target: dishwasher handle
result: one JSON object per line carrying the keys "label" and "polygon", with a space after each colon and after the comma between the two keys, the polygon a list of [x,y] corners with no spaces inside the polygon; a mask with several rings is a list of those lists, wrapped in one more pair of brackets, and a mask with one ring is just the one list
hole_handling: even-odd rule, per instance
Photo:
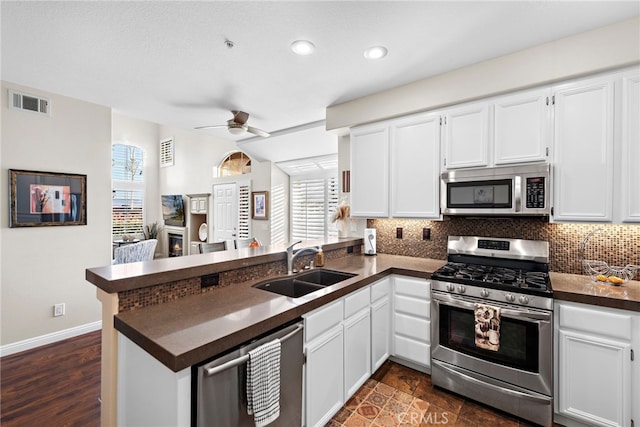
{"label": "dishwasher handle", "polygon": [[[233,367],[243,364],[249,360],[249,355],[247,354],[234,359],[217,366],[209,368],[205,368],[206,376],[211,376]],[[304,328],[303,324],[299,324],[294,330],[279,339],[281,343],[287,340],[295,335]]]}

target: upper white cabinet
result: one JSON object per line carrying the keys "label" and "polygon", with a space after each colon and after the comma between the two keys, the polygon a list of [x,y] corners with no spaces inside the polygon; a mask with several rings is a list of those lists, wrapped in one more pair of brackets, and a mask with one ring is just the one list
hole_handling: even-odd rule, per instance
{"label": "upper white cabinet", "polygon": [[622,140],[620,173],[621,181],[619,187],[621,195],[617,198],[620,204],[621,222],[640,222],[640,166],[640,119],[640,72],[625,74],[622,79]]}
{"label": "upper white cabinet", "polygon": [[439,168],[440,114],[421,114],[390,121],[354,128],[351,133],[351,215],[355,217],[378,217],[439,218]]}
{"label": "upper white cabinet", "polygon": [[447,169],[452,169],[470,167],[481,167],[489,165],[490,110],[490,104],[485,101],[463,105],[446,111],[444,117],[444,147],[443,166]]}
{"label": "upper white cabinet", "polygon": [[439,204],[440,121],[440,114],[428,114],[408,117],[391,123],[391,157],[390,169],[391,173],[390,182],[391,216],[406,218],[436,218],[440,217]]}
{"label": "upper white cabinet", "polygon": [[499,165],[518,163],[545,161],[549,155],[551,134],[549,125],[551,118],[549,105],[551,96],[549,87],[519,93],[498,98],[494,102],[494,164]]}
{"label": "upper white cabinet", "polygon": [[555,103],[554,139],[555,144],[553,168],[554,188],[553,219],[559,221],[611,221],[613,214],[613,160],[614,146],[613,107],[614,83],[613,78],[606,76],[558,86],[554,89]]}
{"label": "upper white cabinet", "polygon": [[351,160],[351,216],[358,217],[389,217],[389,128],[387,123],[363,126],[353,130],[351,134],[350,152]]}
{"label": "upper white cabinet", "polygon": [[617,222],[640,222],[640,171],[637,166],[640,161],[640,71],[636,66],[630,69],[558,86],[553,89],[555,99],[553,180],[554,184],[553,221]]}
{"label": "upper white cabinet", "polygon": [[444,115],[443,168],[451,169],[505,165],[519,163],[540,162],[547,161],[551,145],[549,126],[551,118],[549,103],[551,97],[549,88],[541,88],[492,98],[467,104],[447,110]]}

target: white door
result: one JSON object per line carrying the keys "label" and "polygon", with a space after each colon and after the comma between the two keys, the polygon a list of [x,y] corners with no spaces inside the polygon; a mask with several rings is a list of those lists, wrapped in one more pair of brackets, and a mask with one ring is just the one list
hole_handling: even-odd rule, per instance
{"label": "white door", "polygon": [[234,240],[237,239],[238,219],[238,204],[236,183],[229,183],[227,184],[219,184],[213,186],[213,221],[214,227],[213,234],[215,242],[220,241]]}

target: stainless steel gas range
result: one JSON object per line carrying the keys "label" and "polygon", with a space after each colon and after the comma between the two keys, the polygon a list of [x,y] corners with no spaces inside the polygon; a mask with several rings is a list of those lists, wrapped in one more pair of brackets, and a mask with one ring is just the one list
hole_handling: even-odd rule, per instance
{"label": "stainless steel gas range", "polygon": [[548,272],[549,247],[548,242],[541,241],[463,236],[450,236],[448,240],[448,263],[432,274],[432,319],[431,323],[432,349],[432,383],[436,385],[541,425],[552,426],[553,405],[553,301]]}

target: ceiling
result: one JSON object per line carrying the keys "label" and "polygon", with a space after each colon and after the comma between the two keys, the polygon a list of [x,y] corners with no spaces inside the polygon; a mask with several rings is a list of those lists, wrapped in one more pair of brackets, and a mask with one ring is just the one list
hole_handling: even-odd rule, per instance
{"label": "ceiling", "polygon": [[[250,113],[249,125],[277,134],[272,138],[245,141],[248,150],[256,150],[265,159],[280,161],[297,156],[322,155],[325,133],[321,129],[326,107],[573,34],[640,15],[639,1],[410,1],[334,1],[230,1],[76,1],[2,1],[1,15],[2,80],[109,106],[119,114],[186,129],[204,125],[223,124],[232,117],[229,110],[239,109]],[[297,57],[289,48],[296,39],[308,39],[317,46],[314,55]],[[390,50],[388,56],[374,62],[363,57],[364,48],[382,44]],[[315,133],[308,138],[288,138],[276,151],[276,141],[289,134],[286,129]],[[231,136],[224,128],[197,131],[224,138],[245,140],[247,136]],[[304,139],[306,150],[294,146]],[[338,150],[334,136],[331,150]],[[234,46],[230,49],[224,40],[231,40]]]}

